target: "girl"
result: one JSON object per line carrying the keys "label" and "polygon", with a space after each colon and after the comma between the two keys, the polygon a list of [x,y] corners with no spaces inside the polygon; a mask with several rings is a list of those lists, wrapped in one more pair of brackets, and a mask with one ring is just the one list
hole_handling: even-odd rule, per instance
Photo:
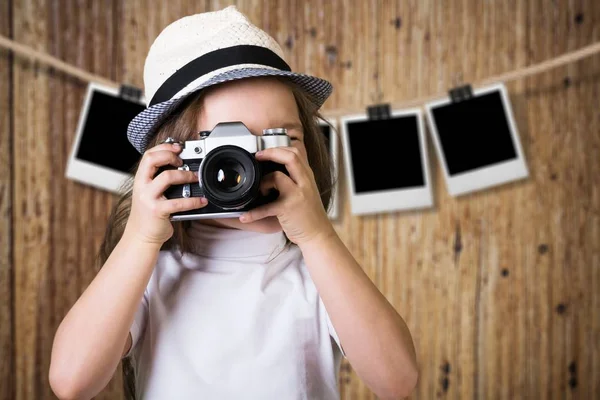
{"label": "girl", "polygon": [[[401,317],[374,286],[337,235],[327,215],[332,185],[326,146],[317,124],[318,110],[331,91],[325,80],[291,72],[276,41],[252,24],[232,6],[222,10],[183,18],[164,29],[151,48],[143,71],[149,107],[131,122],[128,133],[131,143],[143,154],[128,191],[119,201],[111,218],[101,252],[102,268],[60,324],[54,341],[49,377],[53,391],[61,399],[91,399],[107,385],[121,360],[133,365],[135,374],[125,367],[126,380],[133,382],[131,396],[147,399],[338,399],[338,369],[342,356],[347,358],[359,376],[380,399],[395,399],[409,395],[417,383],[416,357],[410,333]],[[180,142],[197,138],[197,131],[211,131],[218,122],[241,121],[257,136],[266,128],[285,127],[292,145],[267,149],[256,154],[258,161],[271,161],[285,165],[289,175],[277,171],[264,177],[259,188],[263,194],[275,188],[280,196],[274,201],[233,218],[200,219],[174,223],[169,218],[175,212],[205,208],[207,199],[195,197],[167,200],[162,194],[170,185],[199,182],[195,172],[173,169],[156,174],[163,165],[182,166],[180,143],[165,143],[168,137]]]}

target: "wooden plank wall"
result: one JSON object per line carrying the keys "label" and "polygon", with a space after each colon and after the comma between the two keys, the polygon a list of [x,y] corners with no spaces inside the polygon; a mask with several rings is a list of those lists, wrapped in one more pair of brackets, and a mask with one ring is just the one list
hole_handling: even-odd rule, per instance
{"label": "wooden plank wall", "polygon": [[[11,217],[12,195],[11,169],[12,159],[10,150],[11,144],[11,125],[13,120],[11,112],[11,89],[12,60],[7,51],[0,50],[0,169],[0,219],[0,398],[10,398],[14,390],[14,352],[13,337],[12,276],[13,272],[11,234]],[[1,3],[0,8],[0,34],[7,36],[10,32],[10,8],[8,3]]]}
{"label": "wooden plank wall", "polygon": [[[421,373],[413,399],[451,398],[456,399],[511,398],[586,399],[600,398],[600,177],[600,55],[508,85],[531,176],[528,180],[459,198],[448,196],[437,158],[429,145],[436,205],[432,210],[352,218],[345,198],[336,228],[373,280],[407,320],[416,341]],[[281,42],[293,68],[332,80],[336,90],[325,108],[362,107],[373,102],[406,100],[443,91],[459,81],[469,82],[540,61],[600,40],[600,3],[594,0],[558,1],[451,1],[239,0],[239,8]],[[114,198],[108,194],[67,180],[63,177],[86,87],[85,83],[1,51],[0,56],[0,372],[0,399],[53,399],[47,377],[52,339],[61,319],[95,274],[93,260]],[[167,23],[185,15],[224,7],[232,2],[175,0],[158,4],[146,1],[93,1],[8,0],[0,4],[0,33],[106,78],[141,86],[145,53],[154,38]],[[343,399],[375,399],[347,364],[343,364],[340,381]],[[121,398],[119,372],[98,399]]]}

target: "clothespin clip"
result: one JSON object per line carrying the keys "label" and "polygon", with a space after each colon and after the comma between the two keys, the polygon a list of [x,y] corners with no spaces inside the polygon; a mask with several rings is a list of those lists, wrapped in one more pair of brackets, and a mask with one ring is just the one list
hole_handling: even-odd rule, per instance
{"label": "clothespin clip", "polygon": [[389,102],[384,104],[378,104],[372,105],[367,107],[367,114],[369,120],[374,120],[389,119],[391,115],[391,108]]}

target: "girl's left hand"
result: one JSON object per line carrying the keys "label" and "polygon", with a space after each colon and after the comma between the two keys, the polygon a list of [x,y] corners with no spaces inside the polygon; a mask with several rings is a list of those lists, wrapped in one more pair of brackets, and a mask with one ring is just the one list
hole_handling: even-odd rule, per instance
{"label": "girl's left hand", "polygon": [[326,236],[334,232],[333,227],[323,206],[313,173],[306,159],[297,147],[278,147],[267,149],[257,153],[256,158],[260,161],[271,161],[285,165],[290,177],[279,171],[268,174],[261,183],[261,192],[265,194],[271,189],[279,190],[279,197],[271,203],[261,206],[249,211],[240,217],[241,222],[248,223],[272,216],[276,216],[288,238],[297,245],[301,245],[317,238]]}

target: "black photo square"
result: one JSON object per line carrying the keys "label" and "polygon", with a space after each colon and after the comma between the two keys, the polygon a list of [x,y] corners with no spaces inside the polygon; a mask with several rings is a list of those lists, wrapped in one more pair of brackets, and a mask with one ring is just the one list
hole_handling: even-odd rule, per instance
{"label": "black photo square", "polygon": [[142,156],[137,151],[127,139],[127,128],[132,119],[146,107],[142,100],[136,101],[120,97],[118,89],[93,83],[88,86],[84,100],[75,137],[67,167],[66,177],[101,189],[117,193],[126,179],[131,177],[133,167]]}
{"label": "black photo square", "polygon": [[95,91],[92,96],[82,132],[76,156],[79,159],[124,173],[129,173],[141,155],[128,141],[126,133],[129,122],[146,107],[142,105],[104,92]]}
{"label": "black photo square", "polygon": [[506,89],[502,83],[473,91],[471,98],[454,101],[448,98],[426,104],[427,116],[436,151],[442,165],[448,190],[453,195],[463,194],[524,178],[528,175],[518,133]]}
{"label": "black photo square", "polygon": [[468,100],[437,107],[432,109],[432,114],[436,124],[438,135],[450,175],[454,175],[510,160],[516,159],[517,155],[510,127],[501,96],[500,91],[494,91]]}
{"label": "black photo square", "polygon": [[389,119],[370,119],[365,116],[352,116],[343,118],[345,161],[351,189],[350,193],[354,212],[359,214],[373,212],[423,207],[431,205],[431,199],[425,143],[420,110],[394,111]]}

